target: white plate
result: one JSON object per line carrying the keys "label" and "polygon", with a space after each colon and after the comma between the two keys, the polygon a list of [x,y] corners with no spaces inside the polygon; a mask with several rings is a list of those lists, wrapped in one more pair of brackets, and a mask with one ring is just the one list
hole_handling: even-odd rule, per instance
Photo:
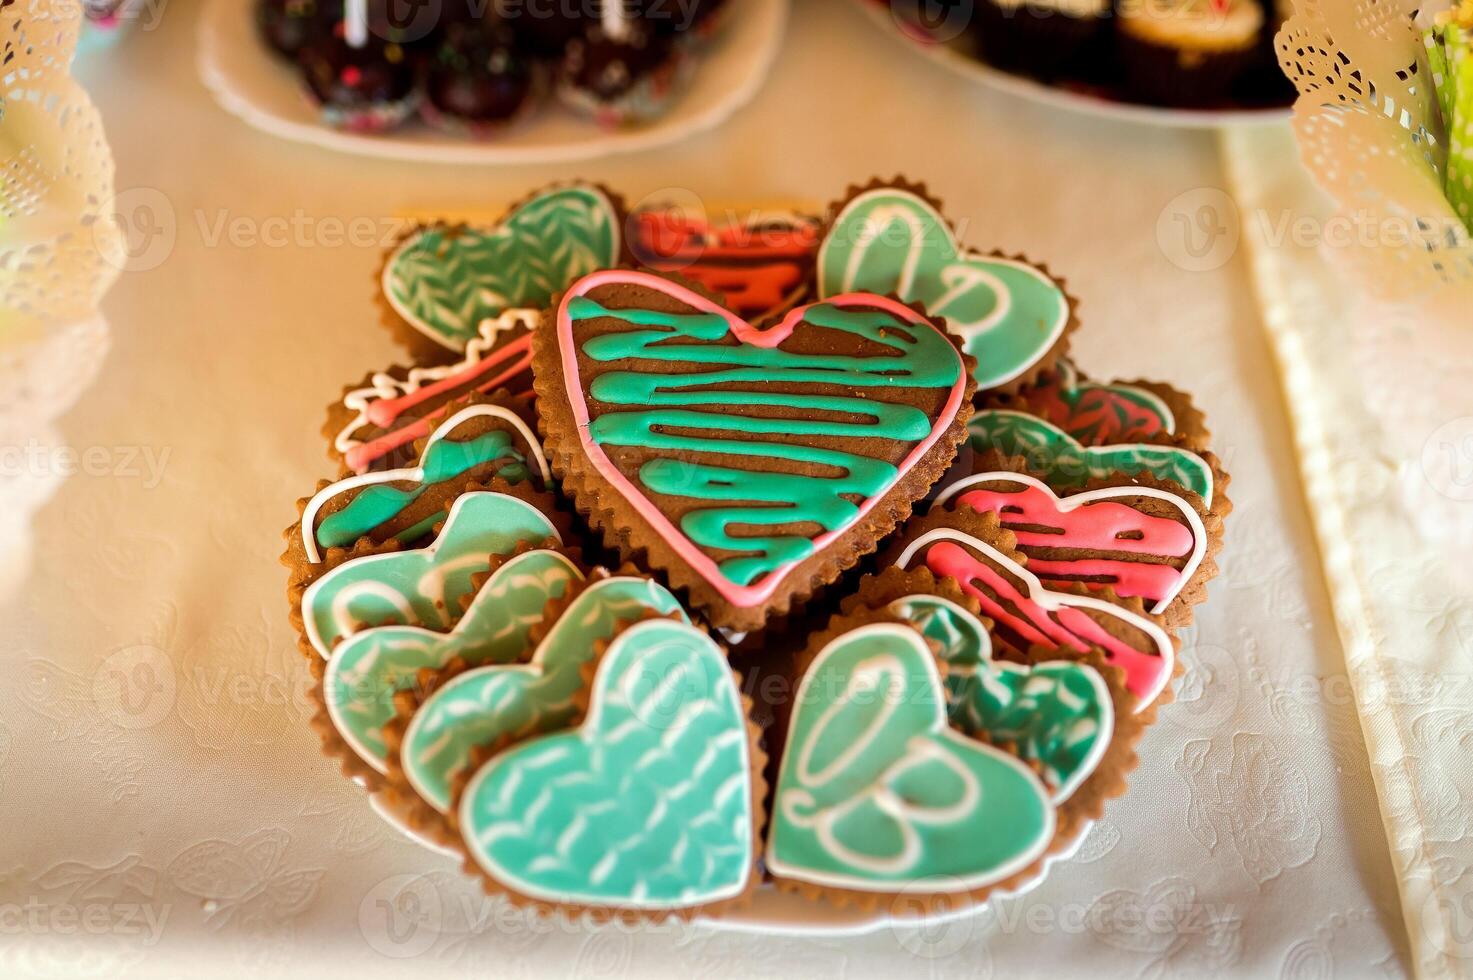
{"label": "white plate", "polygon": [[779,50],[787,18],[789,0],[745,0],[702,55],[691,82],[661,118],[638,127],[607,132],[549,100],[524,121],[497,138],[485,141],[444,133],[417,122],[385,134],[348,133],[327,127],[304,95],[296,72],[276,59],[259,40],[253,20],[254,0],[211,0],[202,12],[199,33],[198,68],[202,81],[224,108],[256,128],[274,135],[350,153],[401,160],[451,163],[518,164],[579,161],[662,146],[718,126],[756,94]]}
{"label": "white plate", "polygon": [[[988,905],[963,899],[953,908],[928,912],[900,911],[892,913],[882,909],[867,912],[854,908],[839,909],[825,902],[810,901],[767,884],[758,889],[748,907],[727,913],[718,918],[697,917],[695,921],[704,927],[747,933],[794,935],[840,935],[865,933],[888,927],[909,930],[960,921],[979,914]],[[1041,883],[1055,863],[1066,862],[1076,854],[1093,828],[1093,822],[1087,822],[1066,851],[1045,858],[1037,873],[1012,890],[994,892],[989,901],[1016,897],[1027,893]],[[374,794],[368,793],[369,806],[381,819],[416,843],[437,854],[459,862],[462,856],[459,851],[441,845],[412,829]]]}
{"label": "white plate", "polygon": [[866,912],[851,908],[839,909],[825,902],[808,901],[799,896],[782,892],[772,885],[765,885],[758,890],[748,908],[731,912],[716,919],[697,918],[697,922],[708,927],[733,931],[767,934],[835,935],[864,933],[886,928],[912,930],[961,921],[980,914],[991,901],[1014,898],[1032,891],[1046,878],[1054,864],[1068,861],[1076,855],[1094,827],[1092,820],[1082,826],[1078,835],[1065,851],[1045,858],[1037,873],[1013,889],[994,891],[984,903],[961,899],[954,908],[927,912],[901,910],[891,913],[882,909]]}
{"label": "white plate", "polygon": [[1202,110],[1159,107],[1113,100],[1051,85],[992,67],[959,47],[924,40],[901,28],[893,16],[888,4],[871,0],[854,0],[853,5],[861,9],[871,21],[908,48],[960,75],[1023,98],[1062,109],[1126,122],[1176,128],[1212,128],[1286,123],[1292,115],[1292,106],[1225,110]]}

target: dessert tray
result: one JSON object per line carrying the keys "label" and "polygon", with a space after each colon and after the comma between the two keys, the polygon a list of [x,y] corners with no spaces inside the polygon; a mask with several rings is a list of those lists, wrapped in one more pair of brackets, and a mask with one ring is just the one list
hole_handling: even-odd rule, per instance
{"label": "dessert tray", "polygon": [[422,224],[387,251],[380,276],[380,322],[414,359],[346,382],[320,430],[338,470],[297,500],[298,520],[283,533],[289,617],[313,676],[311,728],[340,772],[364,790],[377,816],[516,906],[572,922],[666,925],[697,920],[740,931],[852,933],[955,921],[1038,885],[1052,864],[1073,856],[1137,764],[1136,745],[1184,668],[1179,639],[1217,570],[1229,480],[1190,396],[1160,381],[1091,382],[1066,354],[1081,321],[1066,284],[1023,256],[969,250],[924,186],[899,177],[850,186],[822,215],[751,208],[715,221],[653,206],[629,210],[618,191],[590,181],[553,184],[526,195],[495,222]]}

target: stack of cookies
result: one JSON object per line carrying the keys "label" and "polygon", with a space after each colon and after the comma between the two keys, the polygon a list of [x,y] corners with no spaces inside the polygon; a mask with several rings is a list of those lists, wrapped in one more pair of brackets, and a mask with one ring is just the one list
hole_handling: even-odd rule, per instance
{"label": "stack of cookies", "polygon": [[419,228],[388,254],[381,280],[386,320],[419,361],[368,375],[330,406],[325,433],[341,473],[299,502],[299,520],[286,531],[291,615],[316,678],[323,748],[413,835],[459,854],[490,891],[545,910],[630,921],[722,914],[768,886],[861,909],[948,908],[1035,881],[1049,859],[1068,852],[1126,784],[1138,740],[1181,670],[1175,635],[1205,596],[1229,503],[1203,418],[1185,395],[1163,384],[1092,382],[1066,356],[1078,305],[1055,276],[1022,258],[970,251],[923,187],[892,179],[852,189],[822,217],[759,211],[716,226],[655,210],[629,214],[615,192],[585,183],[532,193],[494,226]]}

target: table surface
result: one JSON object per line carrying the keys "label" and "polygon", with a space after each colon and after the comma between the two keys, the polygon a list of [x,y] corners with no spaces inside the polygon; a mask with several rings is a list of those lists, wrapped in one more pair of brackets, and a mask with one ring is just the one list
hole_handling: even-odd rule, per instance
{"label": "table surface", "polygon": [[[77,66],[108,122],[121,194],[156,213],[165,244],[120,280],[105,302],[114,345],[102,378],[61,425],[72,446],[95,459],[38,515],[35,573],[6,613],[2,655],[15,682],[0,687],[0,931],[0,974],[195,976],[207,965],[295,974],[562,975],[1054,976],[1072,967],[1108,975],[1396,976],[1408,970],[1404,928],[1367,759],[1301,491],[1286,416],[1243,256],[1228,248],[1205,258],[1185,249],[1177,217],[1228,189],[1211,134],[1134,128],[1047,110],[975,87],[902,50],[844,4],[798,2],[779,65],[754,103],[719,130],[672,148],[586,167],[434,168],[350,158],[261,136],[216,108],[193,74],[195,8],[171,5],[157,27]],[[1191,391],[1208,414],[1234,499],[1220,576],[1184,637],[1178,697],[1144,739],[1128,797],[1113,802],[1075,861],[1057,866],[1039,889],[942,929],[893,928],[858,937],[773,937],[699,928],[596,932],[538,927],[481,898],[454,866],[396,835],[319,753],[277,558],[297,498],[330,472],[319,433],[324,405],[343,383],[402,358],[377,321],[372,278],[400,214],[492,209],[551,179],[596,177],[637,200],[695,194],[708,202],[821,205],[872,174],[925,179],[972,244],[1042,259],[1081,300],[1075,359],[1094,376],[1161,378]],[[387,902],[407,886],[416,902]]]}

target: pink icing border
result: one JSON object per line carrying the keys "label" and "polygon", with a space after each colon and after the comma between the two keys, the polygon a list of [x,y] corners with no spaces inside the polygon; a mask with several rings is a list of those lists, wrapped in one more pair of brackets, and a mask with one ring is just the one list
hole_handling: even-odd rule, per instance
{"label": "pink icing border", "polygon": [[[603,478],[651,524],[691,568],[698,572],[732,607],[749,608],[767,601],[798,563],[791,563],[767,575],[758,585],[739,586],[722,576],[714,561],[691,543],[652,502],[621,473],[589,435],[590,418],[573,348],[573,323],[567,312],[569,301],[604,285],[632,284],[655,289],[702,312],[717,314],[726,319],[731,333],[741,342],[769,348],[778,346],[790,336],[810,307],[824,304],[840,306],[851,305],[879,308],[911,324],[936,329],[929,321],[901,303],[880,296],[863,293],[846,293],[790,311],[779,324],[760,330],[710,300],[690,290],[652,274],[632,271],[608,270],[588,274],[570,286],[558,308],[557,328],[564,380],[582,448]],[[864,518],[887,492],[925,455],[954,421],[964,398],[968,372],[958,351],[959,374],[943,412],[930,433],[900,464],[895,480],[879,494],[866,500],[850,523],[812,539],[819,551]]]}
{"label": "pink icing border", "polygon": [[[471,392],[485,393],[529,369],[532,358],[530,347],[531,333],[491,351],[481,359],[425,386],[414,389],[392,398],[381,398],[369,403],[360,413],[362,421],[388,431],[381,435],[360,443],[343,454],[349,468],[360,474],[367,471],[373,462],[431,432],[435,421],[445,416],[451,406],[448,402],[417,420],[397,429],[391,428],[405,411],[463,385],[474,383]],[[511,366],[489,380],[481,381],[480,377],[513,357],[517,358]],[[362,428],[362,423],[355,421],[355,427]]]}

